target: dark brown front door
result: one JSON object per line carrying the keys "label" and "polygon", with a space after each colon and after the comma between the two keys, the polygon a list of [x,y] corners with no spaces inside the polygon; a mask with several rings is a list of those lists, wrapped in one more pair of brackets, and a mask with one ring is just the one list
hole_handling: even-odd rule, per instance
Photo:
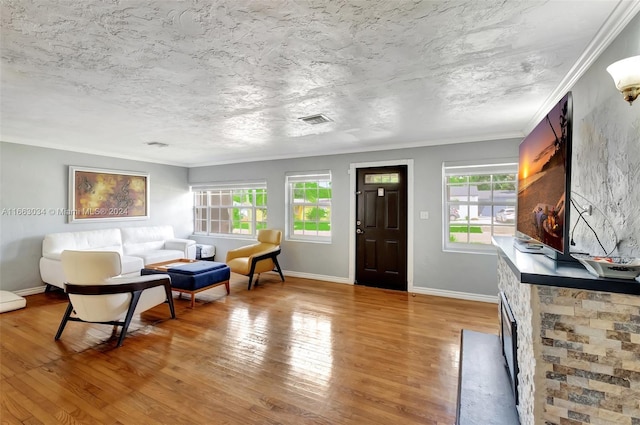
{"label": "dark brown front door", "polygon": [[407,285],[407,166],[393,166],[391,167],[361,168],[357,170],[356,211],[356,284],[406,291]]}

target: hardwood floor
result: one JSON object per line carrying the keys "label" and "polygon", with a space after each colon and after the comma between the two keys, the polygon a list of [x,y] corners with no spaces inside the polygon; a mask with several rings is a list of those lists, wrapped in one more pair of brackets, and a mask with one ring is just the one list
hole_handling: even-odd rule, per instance
{"label": "hardwood floor", "polygon": [[460,333],[462,328],[497,334],[497,305],[287,277],[283,284],[276,275],[262,275],[260,285],[247,292],[246,277],[232,276],[230,296],[220,287],[198,294],[195,309],[188,309],[189,298],[176,299],[177,320],[169,320],[168,306],[159,306],[135,319],[122,347],[116,349],[110,326],[70,322],[58,342],[53,339],[67,303],[61,292],[28,296],[26,309],[0,314],[0,359],[1,419],[3,424],[423,424],[453,424],[455,420]]}

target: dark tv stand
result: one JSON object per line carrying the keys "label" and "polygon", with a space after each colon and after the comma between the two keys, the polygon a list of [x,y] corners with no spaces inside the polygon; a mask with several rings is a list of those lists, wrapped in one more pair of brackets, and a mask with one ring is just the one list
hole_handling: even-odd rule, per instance
{"label": "dark tv stand", "polygon": [[539,242],[532,239],[524,239],[515,237],[513,245],[518,251],[526,253],[539,254],[544,254],[545,250],[544,245]]}
{"label": "dark tv stand", "polygon": [[579,261],[574,258],[569,254],[560,253],[552,250],[548,250],[551,252],[547,253],[549,254],[545,253],[546,256],[553,260],[557,262],[564,263],[569,266],[573,264],[578,265],[581,267],[583,267],[579,262]]}
{"label": "dark tv stand", "polygon": [[519,252],[534,254],[542,254],[554,261],[565,263],[570,263],[581,264],[569,254],[560,253],[554,250],[534,239],[526,239],[517,237],[513,237],[513,245]]}

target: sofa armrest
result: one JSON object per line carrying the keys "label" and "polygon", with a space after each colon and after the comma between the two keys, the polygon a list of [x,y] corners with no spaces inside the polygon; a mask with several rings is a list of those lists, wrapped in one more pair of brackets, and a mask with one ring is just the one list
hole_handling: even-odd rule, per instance
{"label": "sofa armrest", "polygon": [[183,239],[176,238],[172,239],[165,240],[165,249],[176,250],[182,251],[184,254],[184,258],[191,259],[195,259],[196,255],[196,241],[189,239]]}

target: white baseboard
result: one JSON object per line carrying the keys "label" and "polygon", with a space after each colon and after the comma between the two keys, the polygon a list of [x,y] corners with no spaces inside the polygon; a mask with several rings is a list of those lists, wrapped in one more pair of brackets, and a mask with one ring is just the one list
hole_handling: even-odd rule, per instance
{"label": "white baseboard", "polygon": [[42,293],[46,290],[46,285],[42,285],[44,286],[39,286],[37,287],[24,289],[16,291],[11,291],[17,295],[21,296],[25,296],[37,294]]}
{"label": "white baseboard", "polygon": [[345,284],[352,284],[348,278],[344,278],[333,276],[320,275],[301,272],[291,271],[283,271],[283,274],[286,276],[311,279],[331,282]]}
{"label": "white baseboard", "polygon": [[498,295],[494,296],[470,293],[437,289],[430,288],[416,287],[414,285],[412,292],[420,294],[436,296],[459,299],[483,302],[498,304]]}
{"label": "white baseboard", "polygon": [[[455,291],[418,287],[414,286],[410,292],[414,293],[451,298],[483,302],[492,303],[497,304],[499,300],[497,295],[493,296]],[[282,271],[287,276],[312,279],[337,283],[346,284],[354,284],[347,278],[343,278],[339,277],[313,274],[293,271]]]}

